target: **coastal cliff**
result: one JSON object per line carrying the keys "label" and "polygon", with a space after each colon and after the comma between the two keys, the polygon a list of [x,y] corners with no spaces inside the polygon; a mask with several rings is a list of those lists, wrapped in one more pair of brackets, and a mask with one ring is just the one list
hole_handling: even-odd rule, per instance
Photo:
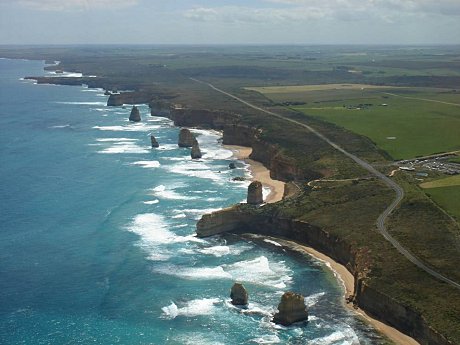
{"label": "coastal cliff", "polygon": [[274,179],[286,182],[294,180],[314,179],[322,176],[321,173],[312,170],[302,169],[298,167],[294,158],[288,156],[277,146],[269,143],[261,138],[262,130],[243,124],[241,115],[229,112],[199,109],[184,108],[172,105],[166,110],[167,107],[165,102],[156,101],[150,104],[153,116],[159,112],[172,120],[176,126],[209,128],[223,131],[223,143],[227,145],[237,145],[251,147],[252,151],[250,158],[260,162],[270,170],[270,176]]}
{"label": "coastal cliff", "polygon": [[203,216],[197,224],[197,237],[205,237],[220,234],[225,232],[236,233],[251,233],[287,239],[303,245],[312,247],[330,257],[347,268],[355,278],[355,288],[353,302],[359,307],[367,312],[375,318],[384,322],[415,339],[423,345],[454,345],[430,326],[418,311],[412,309],[384,293],[374,286],[368,284],[368,272],[373,268],[372,259],[369,254],[367,248],[359,248],[355,245],[318,227],[303,221],[280,217],[275,213],[267,215],[251,206],[241,204]]}

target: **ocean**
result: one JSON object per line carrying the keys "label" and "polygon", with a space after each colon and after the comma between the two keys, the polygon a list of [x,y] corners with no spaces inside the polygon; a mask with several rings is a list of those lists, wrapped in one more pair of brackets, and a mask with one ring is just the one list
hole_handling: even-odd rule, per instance
{"label": "ocean", "polygon": [[[248,182],[232,181],[235,176],[249,176],[248,168],[242,161],[236,161],[237,169],[231,170],[232,153],[221,146],[219,132],[194,129],[204,155],[201,160],[191,161],[188,149],[177,147],[178,129],[168,118],[150,116],[147,105],[139,105],[142,123],[131,123],[127,120],[132,107],[107,107],[103,90],[71,86],[38,85],[20,78],[29,75],[51,75],[43,69],[45,62],[0,59],[0,202],[0,344],[7,344],[360,344],[384,344],[380,336],[343,306],[343,289],[332,272],[321,261],[288,251],[273,240],[232,235],[203,239],[194,237],[196,223],[201,215],[244,201]],[[273,324],[270,320],[283,292],[289,290],[304,294],[310,317],[307,324],[284,327]],[[248,289],[250,302],[247,311],[230,305],[230,288],[238,280]],[[150,134],[154,134],[161,145],[158,149],[150,148]]]}

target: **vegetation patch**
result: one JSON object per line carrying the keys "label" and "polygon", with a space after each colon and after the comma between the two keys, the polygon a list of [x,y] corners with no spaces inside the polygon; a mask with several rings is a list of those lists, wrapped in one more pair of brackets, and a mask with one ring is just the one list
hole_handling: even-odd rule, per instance
{"label": "vegetation patch", "polygon": [[426,194],[434,201],[446,211],[460,221],[460,185],[452,185],[454,186],[431,188],[426,190]]}
{"label": "vegetation patch", "polygon": [[460,175],[453,175],[455,176],[445,177],[447,178],[438,179],[433,181],[427,182],[420,184],[421,187],[427,189],[443,187],[458,186],[460,186]]}

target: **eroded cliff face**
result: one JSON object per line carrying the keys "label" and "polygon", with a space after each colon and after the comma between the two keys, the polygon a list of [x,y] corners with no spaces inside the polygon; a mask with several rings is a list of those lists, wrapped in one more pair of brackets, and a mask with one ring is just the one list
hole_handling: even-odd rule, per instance
{"label": "eroded cliff face", "polygon": [[295,180],[312,179],[322,176],[316,172],[306,172],[296,166],[295,160],[285,156],[281,150],[276,146],[268,143],[260,138],[261,130],[240,123],[241,116],[233,113],[203,109],[175,108],[172,106],[166,116],[173,120],[176,126],[194,127],[213,128],[211,129],[223,130],[223,143],[229,145],[236,145],[252,147],[252,152],[250,158],[260,162],[270,170],[271,177],[285,182]]}
{"label": "eroded cliff face", "polygon": [[112,94],[110,95],[107,102],[107,106],[120,106],[124,104],[145,104],[150,102],[152,95],[150,92],[122,92],[124,93]]}
{"label": "eroded cliff face", "polygon": [[204,237],[220,234],[224,232],[241,233],[252,233],[289,239],[301,244],[310,246],[332,258],[346,267],[355,276],[355,292],[354,301],[359,307],[368,312],[374,317],[394,327],[415,339],[423,345],[455,345],[429,326],[421,315],[416,311],[372,287],[366,281],[366,276],[372,265],[366,248],[357,249],[350,243],[306,222],[290,219],[280,218],[275,215],[264,215],[249,207],[234,206],[234,207],[203,216],[197,225],[197,236]]}
{"label": "eroded cliff face", "polygon": [[226,125],[238,121],[239,115],[231,113],[224,112],[205,109],[195,109],[174,107],[170,109],[168,117],[174,121],[175,126],[195,127],[199,127],[210,128],[219,130],[223,130]]}
{"label": "eroded cliff face", "polygon": [[169,102],[161,100],[152,100],[149,104],[152,116],[156,116],[169,117],[171,113],[172,106]]}

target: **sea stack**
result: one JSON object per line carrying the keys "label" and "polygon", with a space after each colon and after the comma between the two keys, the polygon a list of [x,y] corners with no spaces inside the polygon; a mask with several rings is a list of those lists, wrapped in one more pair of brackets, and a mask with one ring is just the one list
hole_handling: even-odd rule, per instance
{"label": "sea stack", "polygon": [[281,298],[281,302],[278,306],[278,313],[275,314],[273,320],[275,323],[283,325],[288,326],[296,322],[307,321],[308,319],[308,312],[302,295],[292,292],[285,292]]}
{"label": "sea stack", "polygon": [[129,117],[129,121],[138,122],[142,121],[141,120],[139,109],[135,106],[133,106]]}
{"label": "sea stack", "polygon": [[151,140],[151,144],[152,148],[158,148],[159,146],[159,144],[154,136],[155,135],[152,135],[150,136]]}
{"label": "sea stack", "polygon": [[231,303],[234,305],[247,305],[248,303],[248,294],[244,286],[240,283],[235,283],[232,287],[230,296],[232,300]]}
{"label": "sea stack", "polygon": [[190,131],[189,129],[183,128],[180,131],[179,135],[178,146],[181,147],[193,147],[193,145],[196,140],[194,136]]}
{"label": "sea stack", "polygon": [[248,187],[247,203],[250,204],[254,205],[258,205],[263,203],[262,184],[261,182],[257,181],[253,181]]}
{"label": "sea stack", "polygon": [[198,143],[196,139],[195,138],[191,151],[191,158],[194,159],[198,159],[202,157],[202,154]]}
{"label": "sea stack", "polygon": [[236,164],[233,162],[232,161],[229,165],[229,169],[236,169]]}

